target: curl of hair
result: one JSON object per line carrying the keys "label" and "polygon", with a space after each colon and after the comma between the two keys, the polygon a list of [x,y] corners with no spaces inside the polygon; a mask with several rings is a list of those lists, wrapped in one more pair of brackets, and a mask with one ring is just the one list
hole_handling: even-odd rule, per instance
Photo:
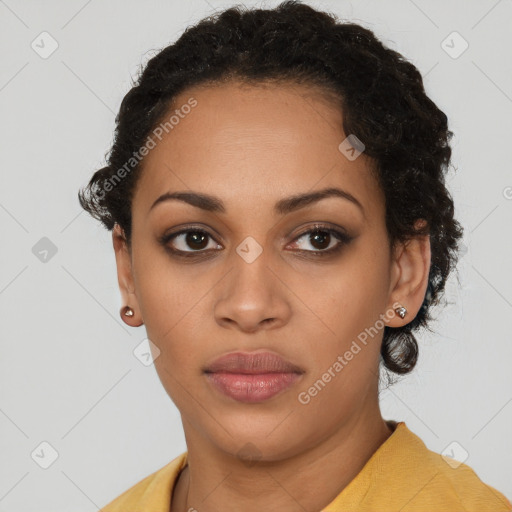
{"label": "curl of hair", "polygon": [[[253,9],[237,6],[211,16],[186,29],[176,42],[164,48],[149,60],[131,89],[123,99],[116,120],[116,130],[106,166],[94,173],[89,183],[78,194],[80,205],[109,230],[120,224],[129,246],[131,238],[131,202],[142,164],[134,165],[132,170],[107,193],[104,185],[144,144],[148,136],[174,105],[176,96],[194,85],[217,84],[230,80],[258,83],[284,81],[318,86],[320,90],[338,99],[343,112],[343,127],[346,134],[354,134],[365,144],[365,154],[374,160],[376,176],[385,195],[387,228],[391,248],[415,236],[425,234],[430,236],[431,256],[428,289],[420,311],[412,321],[400,328],[384,327],[381,357],[386,369],[396,374],[405,374],[413,369],[417,361],[418,347],[413,331],[428,326],[432,306],[438,303],[448,276],[457,259],[457,242],[462,236],[462,227],[454,218],[454,204],[443,179],[450,163],[452,132],[448,131],[447,117],[426,94],[420,72],[400,54],[384,46],[370,30],[357,24],[339,21],[335,15],[317,10],[296,0],[287,0],[273,9]],[[427,221],[421,227],[415,223],[419,218]]]}

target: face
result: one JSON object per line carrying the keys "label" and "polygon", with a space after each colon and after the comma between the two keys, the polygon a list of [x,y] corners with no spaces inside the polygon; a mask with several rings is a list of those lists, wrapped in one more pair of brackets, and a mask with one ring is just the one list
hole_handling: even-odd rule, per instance
{"label": "face", "polygon": [[[377,392],[379,356],[384,324],[399,325],[392,305],[402,298],[404,273],[391,253],[385,225],[384,196],[370,170],[371,161],[364,153],[351,160],[338,148],[347,137],[342,128],[342,112],[316,90],[296,85],[251,86],[232,83],[189,89],[176,99],[177,110],[193,97],[198,104],[182,116],[147,155],[132,203],[132,253],[116,251],[120,283],[123,293],[134,292],[126,301],[145,322],[148,337],[154,344],[155,366],[164,388],[181,412],[187,439],[200,439],[212,448],[235,454],[251,442],[263,459],[278,460],[304,451],[374,413],[378,408]],[[204,373],[217,358],[233,352],[271,354],[282,358],[297,370],[292,376],[285,372],[264,376]],[[189,195],[189,200],[161,199],[165,193],[206,194],[208,201]],[[423,276],[418,277],[419,297],[427,284]],[[310,195],[327,190],[337,191],[320,199]],[[310,199],[293,199],[305,195]]]}

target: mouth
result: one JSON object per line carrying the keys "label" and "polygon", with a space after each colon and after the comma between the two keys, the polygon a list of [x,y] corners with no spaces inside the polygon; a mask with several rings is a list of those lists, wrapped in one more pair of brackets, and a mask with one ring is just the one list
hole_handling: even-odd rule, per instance
{"label": "mouth", "polygon": [[277,395],[301,379],[304,370],[277,355],[270,352],[255,352],[251,353],[235,352],[220,357],[203,369],[204,374],[215,389],[224,395],[239,402],[254,403],[265,401]]}

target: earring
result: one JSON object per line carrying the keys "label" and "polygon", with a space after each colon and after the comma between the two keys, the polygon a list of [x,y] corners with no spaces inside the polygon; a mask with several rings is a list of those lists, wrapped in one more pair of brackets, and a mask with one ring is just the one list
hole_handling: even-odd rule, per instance
{"label": "earring", "polygon": [[407,310],[405,307],[401,306],[395,309],[395,313],[401,317],[402,319],[406,316],[407,312]]}
{"label": "earring", "polygon": [[132,308],[128,306],[125,306],[122,311],[122,314],[126,315],[124,316],[132,317],[134,316],[134,312]]}
{"label": "earring", "polygon": [[[134,311],[131,307],[127,306],[123,307],[120,312],[121,318],[123,318],[123,315],[129,317],[133,317],[134,315]],[[144,323],[143,319],[142,322],[137,326],[140,326],[144,324]]]}

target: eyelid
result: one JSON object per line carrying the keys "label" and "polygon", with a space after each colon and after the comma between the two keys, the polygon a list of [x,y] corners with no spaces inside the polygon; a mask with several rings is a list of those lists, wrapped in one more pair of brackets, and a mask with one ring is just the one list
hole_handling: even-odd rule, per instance
{"label": "eyelid", "polygon": [[305,234],[316,231],[322,231],[338,233],[341,238],[342,236],[344,240],[348,240],[352,238],[347,231],[347,230],[340,226],[334,225],[328,222],[314,222],[313,226],[309,225],[302,230],[294,237],[293,242]]}
{"label": "eyelid", "polygon": [[[217,239],[223,239],[214,229],[210,228],[203,227],[202,225],[191,225],[185,224],[164,232],[165,233],[156,239],[161,243],[165,243],[166,239],[168,243],[168,241],[174,237],[184,233],[193,232],[198,232],[203,233],[209,236],[217,242]],[[211,234],[212,230],[215,234]]]}

